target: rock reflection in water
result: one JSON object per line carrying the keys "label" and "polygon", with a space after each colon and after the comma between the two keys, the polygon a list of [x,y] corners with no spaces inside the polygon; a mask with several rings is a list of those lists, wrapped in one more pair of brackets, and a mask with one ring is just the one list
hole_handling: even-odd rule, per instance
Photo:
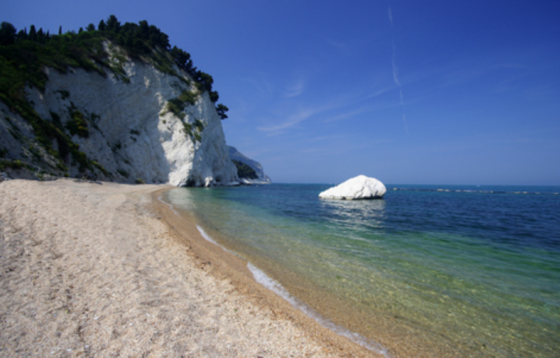
{"label": "rock reflection in water", "polygon": [[350,201],[340,200],[321,200],[320,203],[321,210],[329,221],[339,224],[353,226],[359,225],[361,226],[365,225],[371,228],[383,228],[386,215],[385,211],[386,207],[386,201],[383,199],[377,199],[373,200],[354,200]]}

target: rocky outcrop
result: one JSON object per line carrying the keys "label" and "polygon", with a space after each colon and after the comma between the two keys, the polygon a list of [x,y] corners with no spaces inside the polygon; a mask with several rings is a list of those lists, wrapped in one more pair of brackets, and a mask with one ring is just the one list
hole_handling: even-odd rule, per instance
{"label": "rocky outcrop", "polygon": [[367,177],[363,175],[358,176],[350,179],[338,185],[320,193],[319,196],[322,199],[352,200],[375,199],[382,198],[386,192],[386,188],[382,182],[374,178]]}
{"label": "rocky outcrop", "polygon": [[[79,68],[74,68],[64,75],[51,68],[46,69],[48,79],[44,92],[27,86],[26,93],[29,101],[42,119],[49,121],[65,132],[87,157],[85,164],[76,162],[76,157],[68,155],[59,161],[40,146],[31,126],[18,114],[10,111],[4,103],[0,102],[0,150],[4,150],[4,157],[14,163],[18,160],[26,162],[26,167],[34,173],[41,172],[57,175],[76,176],[83,172],[85,165],[102,179],[126,182],[166,183],[177,186],[202,186],[227,185],[238,181],[236,168],[229,157],[220,118],[213,103],[206,92],[196,86],[186,73],[175,66],[174,70],[180,77],[161,72],[151,64],[130,58],[118,53],[118,47],[112,46],[107,51],[118,60],[123,72],[110,72],[105,76]],[[60,144],[53,140],[52,148],[58,152]]]}
{"label": "rocky outcrop", "polygon": [[247,157],[240,152],[233,146],[228,146],[229,159],[237,161],[247,165],[255,171],[257,178],[240,178],[240,183],[248,185],[255,184],[271,184],[271,180],[264,172],[264,170],[261,164]]}

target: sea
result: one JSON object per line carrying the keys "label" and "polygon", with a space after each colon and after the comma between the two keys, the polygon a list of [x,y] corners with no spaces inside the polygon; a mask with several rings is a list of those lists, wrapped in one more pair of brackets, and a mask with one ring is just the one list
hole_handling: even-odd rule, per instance
{"label": "sea", "polygon": [[443,355],[503,357],[559,357],[560,350],[560,187],[536,186],[385,185],[388,190],[383,199],[358,201],[320,200],[318,194],[334,185],[304,184],[272,184],[229,188],[178,188],[167,191],[163,199],[179,210],[186,210],[195,216],[198,228],[207,239],[246,260],[255,279],[328,328],[386,356],[407,356],[397,348],[405,345],[409,354],[430,356],[430,352],[439,352]]}

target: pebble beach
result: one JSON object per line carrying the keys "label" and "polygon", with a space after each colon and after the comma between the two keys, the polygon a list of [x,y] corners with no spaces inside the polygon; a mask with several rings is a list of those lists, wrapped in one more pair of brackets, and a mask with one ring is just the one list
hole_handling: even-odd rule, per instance
{"label": "pebble beach", "polygon": [[254,281],[244,261],[203,239],[193,223],[159,200],[160,193],[171,187],[150,185],[129,185],[61,179],[48,182],[13,180],[0,183],[0,355],[36,357],[117,357],[373,357],[377,355],[324,328]]}

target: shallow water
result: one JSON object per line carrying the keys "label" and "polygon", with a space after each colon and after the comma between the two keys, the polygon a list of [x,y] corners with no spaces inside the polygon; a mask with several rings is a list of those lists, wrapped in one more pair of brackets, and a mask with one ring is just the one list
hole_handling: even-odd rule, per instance
{"label": "shallow water", "polygon": [[[329,185],[273,185],[253,187],[203,189],[197,188],[178,188],[167,192],[166,200],[177,207],[194,212],[200,224],[214,240],[248,260],[279,282],[289,291],[328,318],[381,343],[386,341],[380,329],[409,342],[449,346],[464,355],[515,357],[554,357],[560,349],[560,187],[387,186],[389,190],[383,200],[363,201],[324,201],[316,196]],[[333,307],[320,302],[340,302]]]}

